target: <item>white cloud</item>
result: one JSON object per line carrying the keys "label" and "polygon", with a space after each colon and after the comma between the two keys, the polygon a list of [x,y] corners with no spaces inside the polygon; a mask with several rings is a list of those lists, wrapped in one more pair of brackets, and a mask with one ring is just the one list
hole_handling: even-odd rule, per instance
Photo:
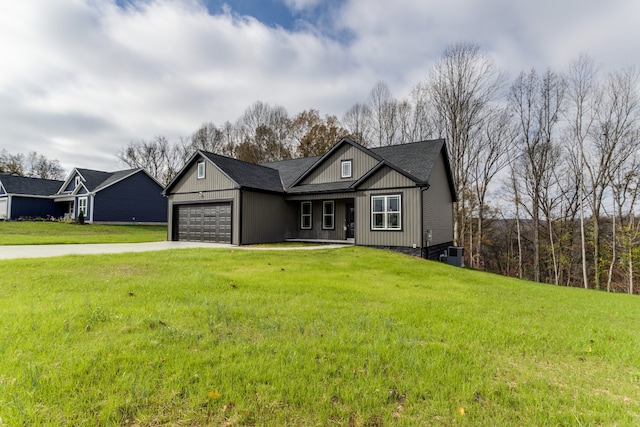
{"label": "white cloud", "polygon": [[287,7],[297,12],[301,11],[310,10],[316,7],[320,4],[322,0],[282,0]]}
{"label": "white cloud", "polygon": [[[256,100],[285,106],[291,115],[312,107],[340,117],[354,102],[364,101],[375,82],[384,79],[397,97],[407,96],[410,88],[425,75],[446,46],[462,39],[476,42],[489,50],[499,64],[513,74],[530,68],[563,67],[582,50],[615,69],[639,59],[640,30],[634,19],[640,11],[634,0],[601,1],[527,2],[454,0],[447,2],[428,0],[397,0],[393,2],[344,1],[315,27],[311,23],[293,32],[267,26],[253,19],[239,16],[228,7],[223,14],[211,16],[200,1],[144,0],[120,9],[113,0],[58,0],[51,2],[24,0],[0,3],[0,124],[1,147],[13,152],[38,151],[58,160],[68,169],[74,166],[114,169],[120,166],[113,155],[130,141],[164,135],[172,139],[190,134],[205,120],[218,124],[234,120]],[[291,9],[310,11],[318,6],[317,0],[284,0]],[[347,41],[332,36],[348,34]]]}

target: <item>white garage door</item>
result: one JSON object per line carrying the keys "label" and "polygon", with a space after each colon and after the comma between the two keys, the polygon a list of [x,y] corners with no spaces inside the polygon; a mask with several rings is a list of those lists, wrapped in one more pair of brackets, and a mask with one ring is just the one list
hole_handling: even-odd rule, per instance
{"label": "white garage door", "polygon": [[7,210],[8,206],[7,199],[5,198],[1,199],[0,200],[0,220],[8,218],[7,217]]}
{"label": "white garage door", "polygon": [[175,240],[184,241],[194,241],[218,243],[231,243],[231,203],[216,203],[214,204],[182,205],[178,205],[175,212],[174,219]]}

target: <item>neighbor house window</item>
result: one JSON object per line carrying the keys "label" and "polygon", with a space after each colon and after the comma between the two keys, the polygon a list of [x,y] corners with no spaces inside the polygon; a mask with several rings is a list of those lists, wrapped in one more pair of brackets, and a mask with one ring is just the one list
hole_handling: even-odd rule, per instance
{"label": "neighbor house window", "polygon": [[351,178],[352,176],[352,161],[350,160],[346,160],[341,162],[341,178]]}
{"label": "neighbor house window", "polygon": [[81,212],[85,218],[86,217],[87,211],[87,198],[85,197],[78,199],[78,216]]}
{"label": "neighbor house window", "polygon": [[312,202],[301,202],[301,229],[312,229]]}
{"label": "neighbor house window", "polygon": [[75,187],[77,188],[79,186],[81,181],[79,180],[81,180],[79,176],[76,176],[75,179]]}
{"label": "neighbor house window", "polygon": [[201,179],[205,178],[205,163],[203,162],[199,162],[197,165],[197,178],[200,179]]}
{"label": "neighbor house window", "polygon": [[323,229],[334,229],[334,201],[323,201]]}
{"label": "neighbor house window", "polygon": [[372,230],[401,230],[401,195],[389,195],[387,196],[371,196],[372,206]]}

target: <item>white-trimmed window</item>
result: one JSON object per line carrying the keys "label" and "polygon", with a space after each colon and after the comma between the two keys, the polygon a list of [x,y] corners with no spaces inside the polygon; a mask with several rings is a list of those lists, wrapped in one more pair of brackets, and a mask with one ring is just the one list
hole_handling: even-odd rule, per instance
{"label": "white-trimmed window", "polygon": [[345,160],[341,162],[341,178],[351,178],[352,176],[352,161],[350,160]]}
{"label": "white-trimmed window", "polygon": [[386,195],[382,196],[371,196],[371,213],[372,211],[371,228],[374,230],[401,230],[401,195]]}
{"label": "white-trimmed window", "polygon": [[334,201],[323,201],[323,229],[334,229]]}
{"label": "white-trimmed window", "polygon": [[81,179],[79,176],[76,176],[74,182],[75,186],[73,187],[76,188],[80,185]]}
{"label": "white-trimmed window", "polygon": [[87,209],[87,201],[88,201],[87,197],[80,197],[82,198],[78,198],[78,216],[81,212],[86,219]]}
{"label": "white-trimmed window", "polygon": [[204,179],[205,177],[205,162],[198,162],[197,167],[197,178],[200,179]]}
{"label": "white-trimmed window", "polygon": [[312,202],[301,202],[301,229],[312,229]]}

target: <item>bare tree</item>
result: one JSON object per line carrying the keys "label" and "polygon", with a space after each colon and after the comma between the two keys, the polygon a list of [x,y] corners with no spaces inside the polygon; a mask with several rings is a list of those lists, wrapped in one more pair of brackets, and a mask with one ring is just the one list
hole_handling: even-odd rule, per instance
{"label": "bare tree", "polygon": [[117,157],[121,160],[122,163],[132,168],[143,168],[165,186],[174,176],[178,172],[177,162],[184,159],[185,147],[175,144],[171,144],[165,136],[156,136],[153,140],[147,141],[143,140],[132,142],[117,153]]}
{"label": "bare tree", "polygon": [[13,154],[10,153],[4,148],[0,154],[0,172],[7,173],[13,173],[22,176],[24,176],[26,172],[24,162],[24,154],[21,153]]}
{"label": "bare tree", "polygon": [[258,101],[245,110],[244,114],[236,123],[241,143],[235,149],[235,156],[242,160],[258,163],[292,158],[292,146],[289,136],[290,125],[286,108],[279,106],[272,107],[268,104]]}
{"label": "bare tree", "polygon": [[373,145],[380,146],[387,146],[396,143],[398,131],[398,106],[397,101],[392,98],[389,88],[385,82],[379,81],[373,88],[370,93],[369,104],[371,112],[374,139]]}
{"label": "bare tree", "polygon": [[62,180],[64,176],[64,171],[57,159],[50,160],[45,156],[35,151],[29,152],[26,156],[22,153],[12,154],[5,149],[0,152],[0,172],[13,173],[22,176],[46,179]]}
{"label": "bare tree", "polygon": [[471,163],[479,159],[471,158],[474,151],[471,146],[477,141],[476,137],[483,123],[489,107],[498,96],[505,79],[503,74],[497,68],[494,61],[476,44],[467,42],[460,42],[446,48],[430,75],[428,83],[432,102],[436,109],[438,128],[442,137],[446,138],[450,155],[454,182],[457,191],[458,201],[454,206],[454,240],[456,244],[464,234],[465,222],[464,216],[466,196],[469,190],[469,180]]}
{"label": "bare tree", "polygon": [[508,164],[508,147],[512,145],[517,135],[517,130],[513,124],[511,116],[506,108],[496,108],[489,113],[481,134],[479,143],[474,145],[476,150],[473,156],[479,160],[472,163],[470,179],[477,208],[477,232],[475,252],[475,257],[471,257],[471,265],[474,266],[474,259],[478,260],[482,258],[484,237],[483,228],[487,206],[486,200],[490,185],[498,173],[502,171]]}
{"label": "bare tree", "polygon": [[601,286],[600,247],[600,220],[604,198],[611,184],[611,177],[616,175],[617,169],[621,167],[639,147],[640,142],[638,135],[640,112],[640,99],[637,88],[639,75],[637,70],[633,68],[626,69],[609,75],[600,90],[600,98],[596,108],[594,122],[589,133],[591,144],[585,148],[585,168],[589,182],[590,190],[590,205],[592,213],[594,286],[598,290]]}
{"label": "bare tree", "polygon": [[553,131],[559,119],[565,86],[564,81],[560,76],[548,70],[541,79],[534,69],[527,74],[522,72],[514,82],[509,95],[509,101],[516,114],[519,123],[520,133],[518,142],[520,149],[519,163],[522,176],[531,204],[522,206],[528,209],[532,219],[533,237],[533,280],[540,281],[540,220],[541,206],[547,186],[551,185],[550,174],[557,162],[557,148],[554,142]]}
{"label": "bare tree", "polygon": [[571,142],[577,145],[579,152],[579,160],[577,173],[579,177],[580,223],[581,247],[581,259],[583,282],[584,288],[589,288],[589,283],[587,270],[586,253],[585,218],[584,212],[585,194],[584,172],[585,164],[585,143],[593,125],[595,105],[595,99],[597,84],[597,70],[591,58],[583,53],[575,60],[571,62],[567,79],[568,85],[567,95],[568,105],[566,116],[571,133]]}
{"label": "bare tree", "polygon": [[372,115],[370,107],[366,104],[362,103],[356,103],[348,110],[343,117],[342,122],[343,125],[348,132],[350,137],[357,143],[364,146],[367,146],[371,140],[372,127],[371,123],[372,119]]}

